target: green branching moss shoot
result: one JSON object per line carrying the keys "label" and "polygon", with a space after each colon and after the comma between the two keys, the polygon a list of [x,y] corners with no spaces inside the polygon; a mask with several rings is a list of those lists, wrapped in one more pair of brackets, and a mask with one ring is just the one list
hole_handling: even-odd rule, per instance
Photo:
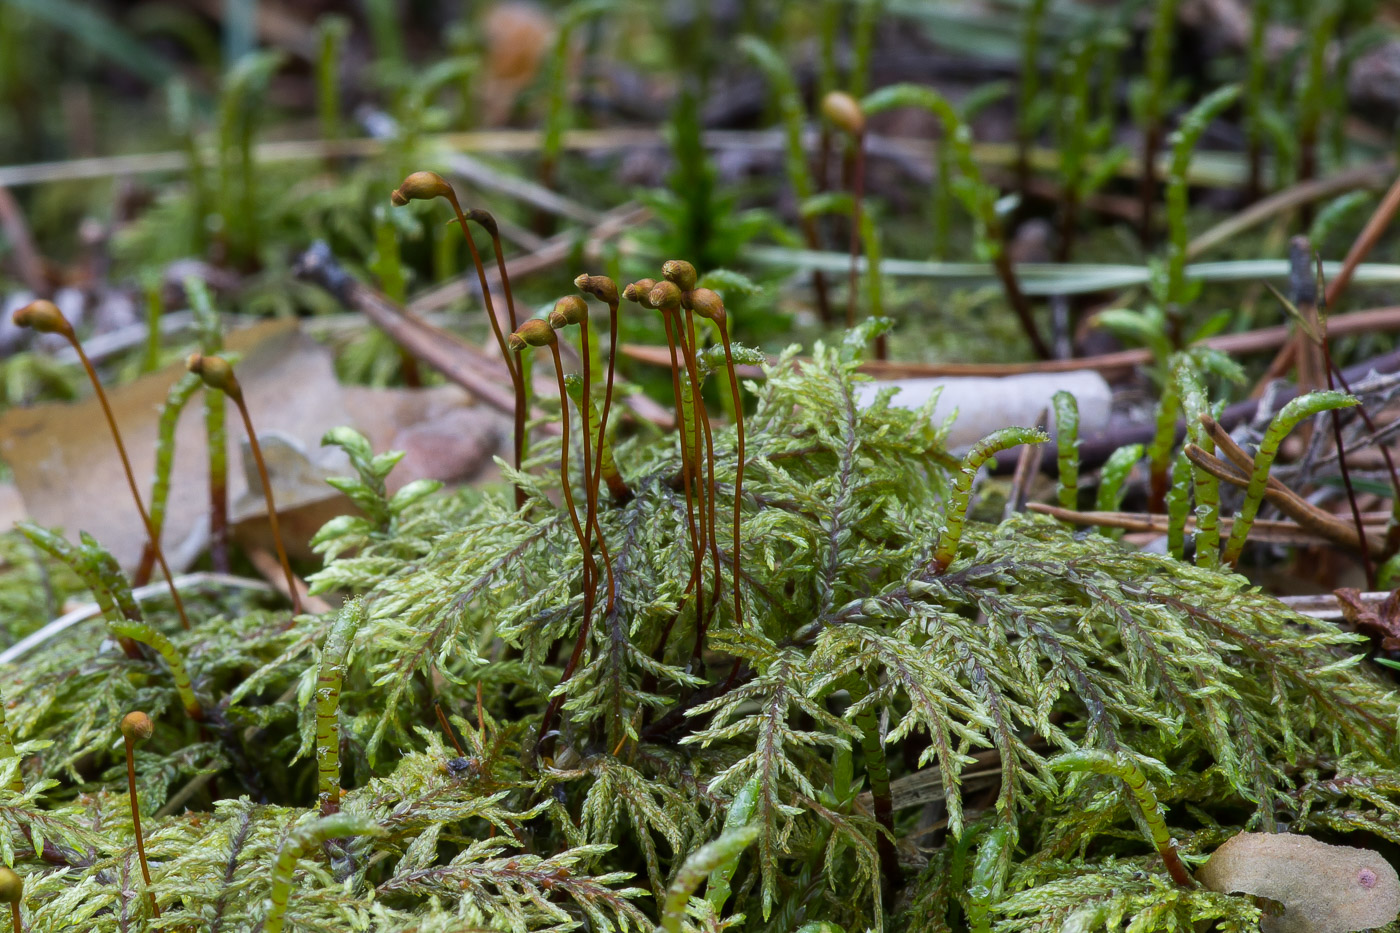
{"label": "green branching moss shoot", "polygon": [[736,861],[742,853],[758,836],[759,828],[751,824],[723,831],[720,837],[698,849],[686,859],[669,888],[662,910],[660,929],[666,933],[680,933],[690,897],[702,881],[725,864]]}
{"label": "green branching moss shoot", "polygon": [[330,816],[338,812],[340,795],[340,742],[339,705],[341,686],[350,647],[355,631],[365,616],[361,600],[354,599],[341,608],[322,648],[315,695],[316,707],[316,752],[318,779],[318,798],[321,816]]}
{"label": "green branching moss shoot", "polygon": [[1352,407],[1358,404],[1358,399],[1346,393],[1337,391],[1320,391],[1301,396],[1290,401],[1272,420],[1258,448],[1245,498],[1237,515],[1222,560],[1231,567],[1238,562],[1252,524],[1263,501],[1271,468],[1283,439],[1302,421],[1326,411]]}
{"label": "green branching moss shoot", "polygon": [[[1197,524],[1195,537],[1196,563],[1200,566],[1213,568],[1219,565],[1219,479],[1203,469],[1193,466]],[[1214,442],[1203,428],[1200,418],[1210,410],[1204,382],[1190,358],[1183,356],[1178,361],[1172,372],[1187,420],[1188,432],[1192,442],[1208,453],[1214,453]]]}
{"label": "green branching moss shoot", "polygon": [[330,840],[359,836],[377,836],[386,833],[383,828],[363,816],[341,813],[312,820],[292,829],[277,851],[271,881],[270,904],[263,928],[266,933],[282,933],[295,870],[298,862],[316,847]]}
{"label": "green branching moss shoot", "polygon": [[966,519],[966,512],[970,499],[972,486],[977,473],[986,462],[1001,451],[1024,444],[1040,443],[1049,439],[1045,433],[1036,429],[1012,427],[1002,429],[977,442],[963,459],[959,472],[954,481],[952,494],[945,516],[945,525],[930,566],[934,573],[941,573],[948,568],[956,556]]}
{"label": "green branching moss shoot", "polygon": [[1077,400],[1071,393],[1061,390],[1055,393],[1052,399],[1055,421],[1058,471],[1057,500],[1062,508],[1078,509],[1079,445],[1079,414]]}
{"label": "green branching moss shoot", "polygon": [[1161,807],[1149,781],[1135,760],[1124,752],[1111,753],[1095,749],[1082,749],[1057,756],[1048,765],[1053,770],[1086,771],[1116,777],[1122,781],[1136,802],[1152,841],[1173,880],[1182,887],[1190,888],[1194,884],[1176,852],[1176,844],[1167,828]]}

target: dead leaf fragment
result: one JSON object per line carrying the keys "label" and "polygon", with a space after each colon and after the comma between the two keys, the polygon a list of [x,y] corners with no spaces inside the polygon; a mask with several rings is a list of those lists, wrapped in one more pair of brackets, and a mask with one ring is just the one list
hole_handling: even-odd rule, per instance
{"label": "dead leaf fragment", "polygon": [[1400,650],[1400,590],[1394,591],[1380,604],[1369,604],[1364,601],[1359,590],[1347,588],[1335,590],[1335,596],[1346,621],[1353,625],[1360,633],[1378,640],[1382,650],[1389,651]]}
{"label": "dead leaf fragment", "polygon": [[1279,902],[1286,908],[1282,917],[1266,917],[1260,928],[1267,933],[1345,933],[1376,928],[1395,920],[1400,911],[1400,879],[1392,866],[1378,853],[1368,849],[1331,845],[1301,834],[1241,833],[1226,841],[1197,873],[1197,880],[1210,890],[1225,893],[1246,893]]}

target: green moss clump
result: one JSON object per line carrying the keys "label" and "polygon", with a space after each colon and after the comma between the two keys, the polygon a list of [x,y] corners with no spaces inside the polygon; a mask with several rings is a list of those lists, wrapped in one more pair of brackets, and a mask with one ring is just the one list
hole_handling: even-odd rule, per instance
{"label": "green moss clump", "polygon": [[[25,878],[23,913],[31,931],[152,929],[251,930],[271,919],[274,879],[293,879],[284,919],[290,930],[650,929],[686,859],[720,836],[753,844],[706,850],[683,880],[714,871],[667,928],[789,930],[816,920],[852,929],[988,929],[1117,929],[1168,930],[1207,917],[1248,930],[1260,914],[1248,899],[1177,887],[1157,855],[1165,823],[1187,868],[1238,827],[1363,830],[1400,843],[1395,694],[1363,661],[1355,636],[1292,614],[1236,576],[1138,552],[1035,516],[966,526],[947,565],[934,555],[960,523],[946,514],[957,466],[929,412],[858,402],[856,366],[878,323],[799,362],[791,349],[751,391],[740,542],[718,522],[719,580],[706,571],[701,650],[678,439],[643,435],[616,444],[615,458],[634,496],[597,508],[618,588],[611,608],[600,598],[576,673],[561,683],[562,662],[582,626],[584,556],[559,500],[558,441],[538,443],[524,473],[506,472],[528,495],[517,512],[511,491],[438,494],[421,485],[389,497],[382,480],[395,461],[344,430],[335,434],[361,475],[337,482],[365,512],[329,523],[316,541],[328,558],[313,587],[357,596],[355,623],[322,658],[335,616],[306,617],[284,630],[285,610],[192,598],[194,630],[184,633],[159,604],[141,609],[183,659],[206,721],[187,718],[168,668],[154,655],[128,659],[94,619],[41,644],[0,677],[25,789],[0,795],[0,856]],[[150,711],[156,731],[136,757],[146,845],[162,921],[145,920],[117,724],[124,710]],[[728,515],[736,470],[734,431],[713,427],[716,509]],[[1052,759],[1081,749],[1113,757],[1137,785],[1106,774],[1061,773]],[[313,823],[335,777],[317,737],[338,736],[339,823]],[[744,619],[734,619],[727,593],[736,545],[742,551]],[[323,664],[340,673],[338,707],[317,683]],[[556,734],[535,735],[548,703],[559,698]],[[1146,835],[1135,827],[1150,799],[1163,807]]]}

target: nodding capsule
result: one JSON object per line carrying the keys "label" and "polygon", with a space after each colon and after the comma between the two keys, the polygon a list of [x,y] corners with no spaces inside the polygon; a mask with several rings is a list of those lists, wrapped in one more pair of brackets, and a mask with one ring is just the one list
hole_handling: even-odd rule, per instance
{"label": "nodding capsule", "polygon": [[623,297],[648,309],[654,308],[649,299],[649,295],[656,283],[653,279],[645,278],[630,284],[624,289]]}
{"label": "nodding capsule", "polygon": [[716,292],[705,288],[697,288],[690,292],[689,297],[691,308],[694,312],[703,318],[722,324],[726,318],[726,312],[721,298]]}
{"label": "nodding capsule", "polygon": [[50,301],[38,299],[16,310],[12,315],[12,321],[16,326],[29,328],[42,333],[57,333],[70,338],[74,336],[73,328],[59,308]]}
{"label": "nodding capsule", "polygon": [[543,347],[555,344],[557,340],[553,329],[547,321],[535,318],[524,322],[509,338],[509,343],[512,349],[523,350],[526,346],[537,347]]}
{"label": "nodding capsule", "polygon": [[582,291],[609,305],[614,305],[618,303],[619,295],[616,283],[609,276],[581,274],[574,279],[574,285]]}
{"label": "nodding capsule", "polygon": [[391,202],[397,206],[403,206],[412,200],[428,200],[438,197],[446,197],[455,195],[454,189],[441,175],[430,171],[419,171],[408,175],[397,189],[391,192]]}
{"label": "nodding capsule", "polygon": [[467,218],[480,226],[494,239],[499,237],[497,221],[490,212],[479,208],[471,208],[464,212]]}
{"label": "nodding capsule", "polygon": [[647,296],[652,307],[663,311],[674,310],[680,307],[682,299],[681,291],[677,285],[668,281],[664,281],[655,284]]}
{"label": "nodding capsule", "polygon": [[587,305],[583,298],[576,295],[570,295],[559,299],[548,316],[548,322],[551,327],[557,330],[569,325],[580,324],[587,319],[588,312]]}
{"label": "nodding capsule", "polygon": [[199,376],[206,386],[221,391],[235,399],[241,397],[241,387],[229,363],[221,357],[212,355],[207,356],[196,351],[187,356],[186,367],[188,371]]}
{"label": "nodding capsule", "polygon": [[698,279],[698,274],[693,264],[684,260],[668,260],[663,265],[662,269],[664,278],[674,284],[683,292],[688,292],[695,289]]}
{"label": "nodding capsule", "polygon": [[859,102],[850,94],[840,91],[832,91],[825,95],[821,103],[822,112],[835,126],[854,136],[859,136],[864,132],[866,120],[865,114]]}

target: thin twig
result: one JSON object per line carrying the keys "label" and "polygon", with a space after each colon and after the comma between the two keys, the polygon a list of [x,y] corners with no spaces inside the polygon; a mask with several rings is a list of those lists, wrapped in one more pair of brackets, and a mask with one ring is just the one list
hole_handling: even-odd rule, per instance
{"label": "thin twig", "polygon": [[[80,623],[99,616],[102,610],[95,602],[78,606],[12,645],[0,653],[0,664],[15,662],[60,633]],[[273,593],[274,587],[262,580],[219,573],[200,572],[176,577],[173,583],[176,589],[193,590],[203,586],[215,586]],[[170,588],[164,581],[132,589],[131,595],[139,603],[155,597],[168,594]]]}
{"label": "thin twig", "polygon": [[[1114,511],[1083,511],[1071,510],[1050,504],[1031,502],[1026,507],[1028,511],[1047,515],[1074,525],[1106,527],[1141,533],[1167,534],[1170,519],[1164,515]],[[1251,541],[1298,546],[1312,546],[1334,544],[1331,539],[1311,533],[1294,521],[1256,519],[1252,525]],[[1229,531],[1233,525],[1233,517],[1221,517],[1221,531]],[[1194,516],[1188,516],[1186,528],[1193,531],[1195,520]],[[1375,531],[1378,526],[1373,526],[1369,531]]]}

